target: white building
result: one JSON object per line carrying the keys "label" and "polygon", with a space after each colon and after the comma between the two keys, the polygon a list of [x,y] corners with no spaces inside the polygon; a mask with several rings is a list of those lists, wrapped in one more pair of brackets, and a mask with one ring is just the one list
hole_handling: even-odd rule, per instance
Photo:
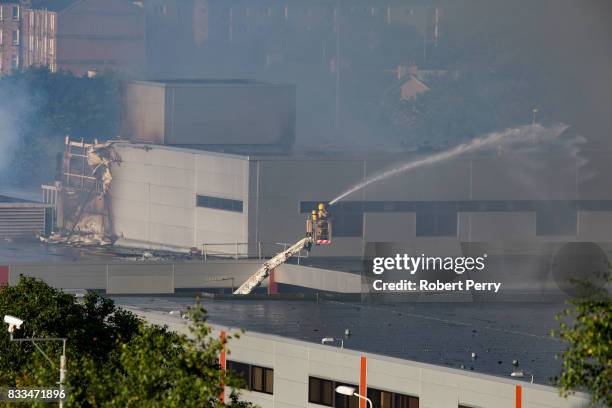
{"label": "white building", "polygon": [[[229,342],[230,353],[221,357],[227,361],[227,368],[243,374],[251,389],[242,393],[243,398],[265,408],[318,408],[323,406],[339,408],[365,408],[365,403],[359,404],[358,398],[349,398],[337,395],[333,391],[337,385],[350,385],[363,395],[367,395],[373,399],[375,408],[571,408],[588,406],[588,395],[578,394],[566,399],[559,397],[557,388],[529,383],[529,378],[517,379],[499,377],[350,350],[340,348],[336,345],[323,345],[258,333],[248,332]],[[166,314],[133,310],[151,323],[169,325],[170,329],[188,335],[186,321]],[[214,326],[216,335],[222,331],[233,333],[236,329]]]}

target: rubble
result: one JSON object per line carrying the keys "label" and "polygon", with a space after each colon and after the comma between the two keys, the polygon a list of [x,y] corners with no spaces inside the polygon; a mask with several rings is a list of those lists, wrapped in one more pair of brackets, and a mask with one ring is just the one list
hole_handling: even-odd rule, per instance
{"label": "rubble", "polygon": [[112,179],[112,166],[122,161],[113,148],[114,141],[100,143],[96,140],[91,145],[82,141],[74,141],[66,136],[65,143],[66,147],[63,158],[62,167],[62,180],[56,183],[58,195],[56,206],[57,218],[57,232],[48,237],[40,237],[41,241],[50,244],[63,244],[80,247],[85,246],[105,246],[113,244],[116,239],[113,230],[111,211],[111,201],[109,195]]}

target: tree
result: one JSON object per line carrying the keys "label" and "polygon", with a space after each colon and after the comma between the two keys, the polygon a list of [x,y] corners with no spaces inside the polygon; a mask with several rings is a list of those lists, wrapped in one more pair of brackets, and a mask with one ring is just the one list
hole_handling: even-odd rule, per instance
{"label": "tree", "polygon": [[559,331],[551,333],[568,343],[568,347],[560,356],[562,360],[562,374],[555,380],[562,395],[566,396],[578,390],[584,390],[590,393],[592,406],[600,403],[612,408],[612,298],[608,290],[608,285],[612,280],[612,275],[609,271],[603,277],[602,281],[603,285],[598,285],[590,280],[576,282],[580,291],[578,295],[569,302],[573,307],[568,308],[556,317],[560,322]]}
{"label": "tree", "polygon": [[79,77],[67,72],[52,73],[46,68],[41,67],[28,69],[0,77],[0,160],[5,155],[9,160],[0,164],[0,178],[4,181],[37,183],[51,181],[48,176],[54,174],[56,154],[63,150],[63,139],[67,135],[89,141],[96,139],[102,141],[116,137],[118,133],[120,102],[118,78],[110,72],[104,72],[93,78]]}
{"label": "tree", "polygon": [[170,332],[164,327],[142,325],[137,336],[127,343],[123,344],[111,357],[112,363],[105,366],[102,372],[93,364],[89,363],[85,371],[92,378],[87,397],[89,406],[112,407],[216,407],[249,408],[252,404],[239,401],[237,393],[232,393],[230,400],[225,406],[219,399],[224,384],[235,389],[244,388],[242,381],[230,372],[222,371],[218,361],[219,353],[231,336],[223,340],[212,336],[211,328],[206,323],[206,312],[198,303],[187,313],[192,322],[190,327],[191,337]]}
{"label": "tree", "polygon": [[[67,407],[213,407],[250,408],[251,404],[240,401],[236,392],[227,404],[222,404],[219,397],[223,384],[237,390],[244,386],[236,376],[221,369],[218,360],[219,353],[231,336],[223,341],[213,336],[210,326],[206,322],[206,312],[198,303],[187,313],[192,323],[190,336],[176,334],[163,327],[146,324],[131,313],[116,307],[111,300],[89,292],[81,303],[72,296],[50,287],[38,279],[21,277],[16,286],[0,289],[0,315],[11,314],[23,319],[26,323],[15,334],[15,338],[34,337],[67,337],[68,376],[66,387],[68,394]],[[7,330],[0,330],[0,384],[11,387],[48,387],[58,381],[58,364],[51,365],[32,344],[10,342]],[[61,353],[59,344],[39,343],[52,362],[58,361]]]}
{"label": "tree", "polygon": [[[80,303],[75,297],[50,287],[40,280],[22,276],[16,286],[0,289],[0,315],[14,315],[25,321],[23,327],[15,333],[15,337],[68,337],[67,352],[70,372],[76,374],[68,380],[78,379],[80,383],[79,387],[86,388],[88,384],[85,379],[77,374],[81,363],[87,359],[100,365],[116,347],[121,342],[129,341],[137,332],[140,322],[133,314],[116,308],[111,300],[102,298],[94,292],[88,293]],[[0,332],[0,355],[12,357],[0,359],[0,384],[11,387],[48,386],[57,382],[59,368],[56,363],[53,367],[31,343],[11,343],[5,326]],[[50,358],[52,362],[58,362],[61,351],[61,343],[44,343],[38,344]]]}

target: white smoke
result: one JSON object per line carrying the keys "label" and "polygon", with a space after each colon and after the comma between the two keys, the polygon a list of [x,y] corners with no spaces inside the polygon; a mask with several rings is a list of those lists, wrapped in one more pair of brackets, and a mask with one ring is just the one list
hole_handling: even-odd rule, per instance
{"label": "white smoke", "polygon": [[28,115],[31,105],[28,101],[29,93],[24,87],[20,88],[14,84],[8,82],[8,80],[0,80],[0,182],[5,183],[10,181],[12,174],[11,165],[22,141],[23,136],[23,129],[28,120]]}
{"label": "white smoke", "polygon": [[8,170],[10,163],[18,137],[12,115],[1,106],[0,107],[0,175],[4,178],[5,174]]}
{"label": "white smoke", "polygon": [[559,125],[548,127],[537,124],[536,125],[524,126],[491,133],[483,137],[475,139],[440,153],[434,154],[421,159],[402,164],[372,177],[354,186],[330,201],[331,205],[356,192],[371,184],[393,176],[402,173],[418,168],[434,164],[454,158],[461,155],[489,147],[502,146],[518,146],[530,143],[539,143],[551,140],[559,136],[569,126],[563,125]]}

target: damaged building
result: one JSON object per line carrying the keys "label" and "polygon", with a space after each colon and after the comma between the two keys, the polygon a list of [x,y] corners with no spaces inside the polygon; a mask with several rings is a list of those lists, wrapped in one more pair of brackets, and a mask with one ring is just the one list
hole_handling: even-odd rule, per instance
{"label": "damaged building", "polygon": [[[413,153],[294,152],[295,88],[244,81],[140,81],[130,83],[124,88],[123,139],[109,143],[88,145],[68,140],[58,220],[68,240],[77,232],[95,241],[133,247],[234,256],[270,255],[278,251],[278,244],[292,244],[305,234],[305,220],[318,201],[329,201],[352,186],[369,179],[394,166],[423,156]],[[522,274],[539,270],[545,274],[560,263],[555,258],[578,250],[605,266],[612,243],[612,193],[605,182],[612,169],[609,154],[585,151],[586,159],[551,152],[509,153],[494,151],[468,155],[373,183],[330,207],[334,228],[333,245],[315,248],[312,257],[359,258],[384,244],[403,252],[451,256],[490,254],[489,269]],[[506,257],[509,251],[526,257]]]}
{"label": "damaged building", "polygon": [[46,201],[53,206],[55,213],[55,226],[61,233],[53,234],[47,240],[51,242],[77,242],[83,244],[111,244],[114,240],[112,213],[112,203],[110,199],[109,192],[112,179],[111,166],[119,163],[119,159],[112,148],[112,142],[100,143],[96,142],[89,144],[82,141],[74,141],[66,136],[65,143],[65,150],[62,165],[62,180],[57,182],[52,186],[43,186]]}

